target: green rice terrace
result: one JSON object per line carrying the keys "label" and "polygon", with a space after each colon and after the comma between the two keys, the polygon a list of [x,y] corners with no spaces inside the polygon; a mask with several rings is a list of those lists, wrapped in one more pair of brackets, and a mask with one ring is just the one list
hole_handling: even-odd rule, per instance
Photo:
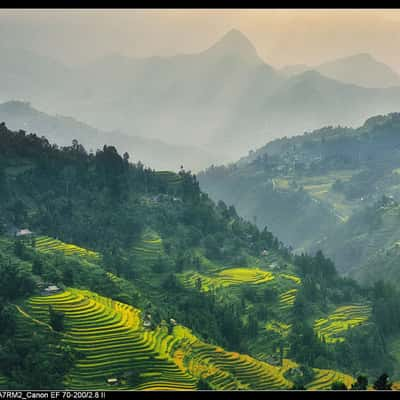
{"label": "green rice terrace", "polygon": [[292,383],[284,378],[282,370],[275,366],[257,360],[249,356],[233,352],[228,352],[219,347],[207,344],[198,340],[187,344],[183,344],[181,349],[175,353],[177,358],[181,358],[182,362],[194,376],[197,376],[207,380],[214,389],[221,390],[253,389],[256,390],[287,389],[291,387]]}
{"label": "green rice terrace", "polygon": [[339,171],[331,171],[325,175],[300,177],[288,176],[281,177],[273,179],[274,187],[278,190],[284,191],[296,188],[301,187],[312,197],[317,200],[329,204],[335,212],[340,221],[345,222],[352,213],[356,206],[353,201],[346,200],[345,196],[343,194],[336,192],[332,189],[333,184],[338,180],[345,182],[349,181],[353,176],[359,172],[358,170],[341,170]]}
{"label": "green rice terrace", "polygon": [[313,381],[306,385],[306,390],[329,390],[334,382],[340,381],[344,383],[348,389],[355,382],[354,378],[349,375],[333,370],[327,369],[314,369],[315,375]]}
{"label": "green rice terrace", "polygon": [[0,375],[0,389],[6,389],[7,387],[7,381],[6,377],[5,377],[2,375]]}
{"label": "green rice terrace", "polygon": [[47,236],[40,236],[35,239],[35,247],[39,252],[46,253],[61,252],[67,256],[73,256],[75,255],[83,257],[88,257],[97,259],[101,256],[98,253],[72,244],[65,243],[57,239],[52,238]]}
{"label": "green rice terrace", "polygon": [[[180,325],[175,326],[169,334],[165,323],[154,330],[144,329],[140,310],[89,291],[70,288],[64,292],[45,296],[34,296],[24,303],[16,307],[22,320],[20,336],[28,340],[28,323],[42,329],[52,330],[49,320],[49,306],[65,315],[65,330],[61,333],[63,345],[72,347],[79,355],[73,367],[65,377],[64,386],[71,389],[106,389],[110,387],[108,380],[118,380],[112,387],[120,390],[195,390],[199,379],[205,379],[212,388],[218,390],[247,390],[291,389],[293,383],[286,373],[291,368],[296,368],[297,364],[285,358],[282,365],[274,365],[247,355],[225,350],[218,346],[206,343],[192,334],[190,330]],[[180,275],[186,287],[198,287],[201,279],[201,290],[206,292],[217,287],[227,288],[247,284],[256,285],[268,284],[278,291],[278,310],[285,311],[293,306],[301,278],[289,270],[273,272],[259,268],[232,268],[216,269],[214,264],[203,257],[202,264],[206,263],[210,269],[207,273],[189,272]],[[366,321],[369,310],[367,306],[342,306],[325,319],[316,320],[315,329],[328,342],[340,341],[339,333]],[[45,236],[36,239],[36,250],[43,253],[62,252],[65,256],[100,257],[98,253]],[[162,240],[155,232],[147,231],[132,251],[143,263],[153,263],[163,252]],[[314,380],[306,385],[309,390],[329,389],[333,382],[340,380],[348,386],[354,381],[352,377],[333,370],[315,370]],[[284,339],[289,333],[292,325],[284,320],[268,321],[264,326],[266,331],[278,333]],[[116,283],[126,281],[108,272],[109,278]],[[5,376],[0,376],[0,387],[6,386]],[[137,371],[133,380],[128,375],[133,371]]]}
{"label": "green rice terrace", "polygon": [[[179,276],[185,287],[198,288],[202,291],[207,292],[213,289],[221,288],[234,287],[245,284],[256,285],[268,284],[272,285],[280,292],[301,284],[301,278],[291,272],[282,272],[276,268],[281,264],[279,260],[271,255],[268,256],[268,261],[264,260],[254,259],[255,266],[251,267],[229,267],[221,268],[211,262],[203,256],[200,255],[202,264],[208,271],[204,273],[193,271],[185,272]],[[266,266],[258,267],[262,263],[266,264]],[[291,267],[285,267],[286,270]]]}
{"label": "green rice terrace", "polygon": [[162,255],[163,251],[162,239],[155,232],[147,231],[143,236],[139,244],[135,246],[132,250],[132,252],[137,259],[144,263],[151,263],[157,260],[160,255]]}
{"label": "green rice terrace", "polygon": [[[156,390],[193,390],[199,377],[209,380],[211,386],[217,389],[230,389],[249,388],[259,389],[290,388],[292,383],[283,377],[281,369],[248,356],[226,351],[219,347],[207,344],[199,340],[187,329],[177,325],[170,336],[164,328],[149,331],[141,328],[140,310],[98,295],[92,292],[74,289],[69,289],[63,293],[47,296],[36,296],[31,298],[21,307],[17,306],[22,318],[50,329],[48,309],[50,305],[56,310],[65,313],[66,327],[62,341],[76,350],[80,355],[73,368],[65,379],[65,386],[71,389],[104,389],[108,388],[107,379],[119,377],[118,389]],[[133,370],[140,371],[135,384],[126,382],[123,377],[125,373]]]}
{"label": "green rice terrace", "polygon": [[292,289],[291,289],[279,295],[280,306],[281,310],[286,310],[292,307],[295,301],[297,290],[296,288]]}
{"label": "green rice terrace", "polygon": [[291,324],[288,324],[281,321],[272,320],[267,323],[265,327],[267,331],[278,333],[281,336],[285,337],[289,334],[291,326]]}
{"label": "green rice terrace", "polygon": [[325,318],[322,318],[315,321],[314,325],[314,329],[320,338],[324,340],[327,343],[343,342],[345,339],[342,335],[348,330],[364,323],[368,320],[371,310],[369,305],[346,305],[338,308],[332,313]]}
{"label": "green rice terrace", "polygon": [[[45,296],[33,296],[21,306],[16,306],[19,313],[20,337],[29,340],[28,330],[29,324],[34,324],[37,329],[52,329],[49,323],[49,306],[65,314],[65,330],[61,333],[63,346],[69,346],[79,353],[73,367],[65,378],[65,386],[70,389],[100,390],[109,388],[108,379],[118,379],[113,388],[120,390],[195,390],[199,378],[205,379],[214,390],[252,390],[290,389],[294,384],[285,376],[288,369],[298,366],[293,361],[285,359],[281,366],[272,365],[247,355],[226,351],[220,347],[206,343],[199,339],[188,329],[180,325],[176,325],[169,335],[167,327],[162,325],[154,330],[147,330],[142,325],[141,312],[136,308],[86,290],[69,289],[61,293]],[[349,376],[335,371],[315,369],[316,374],[313,381],[308,384],[307,389],[329,389],[332,383],[338,379],[349,385],[354,380]],[[137,371],[134,380],[127,378],[132,371]],[[0,377],[0,385],[6,385],[4,377]]]}
{"label": "green rice terrace", "polygon": [[224,287],[243,284],[243,283],[254,284],[261,284],[274,280],[274,275],[269,271],[264,271],[258,268],[227,268],[213,273],[209,275],[206,275],[195,272],[184,274],[183,279],[184,285],[188,287],[195,287],[199,284],[202,291],[208,291],[213,288]]}
{"label": "green rice terrace", "polygon": [[46,324],[49,317],[48,310],[49,304],[57,311],[63,312],[65,316],[65,330],[63,341],[81,354],[70,374],[66,378],[65,386],[72,389],[107,389],[107,379],[123,376],[124,372],[135,370],[140,372],[135,383],[128,383],[122,378],[117,389],[134,389],[143,390],[147,389],[180,390],[194,389],[196,381],[188,374],[180,369],[168,356],[168,347],[173,344],[172,337],[166,337],[165,332],[158,330],[151,332],[140,329],[140,323],[139,310],[132,307],[95,294],[91,292],[73,289],[63,292],[64,293],[47,296],[32,297],[19,311],[24,315]]}
{"label": "green rice terrace", "polygon": [[180,182],[181,184],[182,179],[180,175],[170,171],[157,171],[156,174],[164,179],[170,186],[179,185]]}

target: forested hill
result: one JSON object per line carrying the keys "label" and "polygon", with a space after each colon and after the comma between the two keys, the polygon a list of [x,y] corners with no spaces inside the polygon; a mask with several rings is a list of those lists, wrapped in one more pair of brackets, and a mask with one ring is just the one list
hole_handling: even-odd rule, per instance
{"label": "forested hill", "polygon": [[133,136],[119,131],[106,131],[97,129],[71,117],[56,115],[50,115],[34,108],[30,103],[18,101],[8,101],[0,105],[0,121],[4,121],[10,130],[22,128],[30,132],[38,132],[49,140],[56,143],[60,146],[68,146],[74,138],[87,149],[95,149],[106,144],[115,146],[129,152],[136,162],[140,160],[143,164],[159,169],[177,169],[182,165],[190,165],[191,169],[199,169],[209,165],[215,157],[196,147],[169,144],[160,140],[137,136]]}
{"label": "forested hill", "polygon": [[[285,159],[292,161],[304,162],[306,157],[311,157],[311,161],[326,160],[332,159],[337,162],[341,159],[343,163],[350,165],[363,164],[374,164],[378,158],[383,161],[392,162],[396,155],[389,149],[397,148],[400,140],[397,134],[400,127],[400,113],[392,113],[387,115],[380,115],[369,118],[363,125],[358,128],[338,127],[328,126],[311,132],[307,132],[302,135],[289,138],[283,138],[272,141],[249,156],[247,160],[254,160],[263,155],[274,156],[278,154]],[[245,157],[242,162],[247,162]]]}
{"label": "forested hill", "polygon": [[[130,164],[128,152],[120,156],[114,147],[106,146],[94,154],[86,152],[82,145],[75,141],[71,146],[61,148],[34,134],[27,135],[24,131],[10,132],[3,123],[0,127],[1,143],[1,188],[4,211],[1,216],[7,226],[29,226],[32,230],[36,230],[103,251],[120,246],[131,246],[148,226],[165,236],[173,235],[183,243],[176,243],[177,248],[185,248],[189,244],[195,246],[202,242],[211,253],[217,256],[221,250],[234,260],[240,253],[241,248],[254,246],[253,255],[262,250],[254,235],[258,235],[256,228],[238,217],[233,207],[227,208],[222,202],[217,206],[201,192],[195,175],[183,170],[176,174],[168,171],[155,171],[140,164]],[[232,238],[238,241],[237,245],[227,245]],[[183,232],[175,232],[178,221]],[[216,250],[217,242],[220,250]]]}
{"label": "forested hill", "polygon": [[[385,340],[395,336],[400,327],[393,317],[399,306],[397,291],[381,283],[366,291],[353,281],[339,277],[332,262],[322,254],[295,256],[266,229],[261,230],[238,216],[234,207],[228,207],[222,202],[214,203],[201,191],[196,177],[187,171],[172,172],[151,170],[140,164],[131,164],[127,152],[121,156],[112,145],[90,154],[77,142],[61,148],[36,135],[10,131],[0,124],[0,195],[1,218],[0,253],[0,345],[0,388],[37,388],[108,389],[107,379],[117,379],[116,389],[283,389],[287,388],[326,389],[339,385],[358,387],[357,375],[369,375],[371,385],[382,372],[398,375],[398,363],[387,350]],[[384,314],[378,306],[383,302],[389,303]],[[46,288],[57,293],[44,295]]]}
{"label": "forested hill", "polygon": [[[240,215],[249,218],[257,217],[257,223],[265,225],[285,242],[300,250],[313,250],[321,248],[336,262],[339,269],[344,272],[348,271],[350,265],[358,268],[363,266],[359,255],[365,251],[363,241],[340,241],[345,237],[350,237],[350,231],[356,229],[361,235],[364,224],[355,227],[355,221],[360,221],[359,217],[349,220],[355,214],[362,213],[366,207],[374,207],[384,195],[398,201],[400,197],[400,177],[399,173],[400,161],[400,113],[394,113],[384,116],[377,116],[370,118],[360,127],[356,129],[343,127],[327,127],[299,136],[272,141],[252,154],[229,166],[213,167],[198,175],[202,189],[212,197],[224,200],[228,204],[234,204]],[[383,244],[381,238],[373,238],[377,231],[370,231],[370,253],[380,251],[379,243]],[[349,232],[343,236],[348,226]],[[345,257],[351,253],[353,258]]]}

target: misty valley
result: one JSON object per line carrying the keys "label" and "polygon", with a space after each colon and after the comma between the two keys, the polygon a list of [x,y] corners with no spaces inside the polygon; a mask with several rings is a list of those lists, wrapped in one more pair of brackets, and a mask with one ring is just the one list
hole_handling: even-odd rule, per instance
{"label": "misty valley", "polygon": [[395,69],[363,51],[319,63],[273,66],[265,62],[250,39],[234,27],[202,51],[164,56],[136,57],[113,53],[75,67],[36,51],[0,43],[0,315],[0,399],[2,390],[159,391],[400,390],[400,118],[400,76]]}

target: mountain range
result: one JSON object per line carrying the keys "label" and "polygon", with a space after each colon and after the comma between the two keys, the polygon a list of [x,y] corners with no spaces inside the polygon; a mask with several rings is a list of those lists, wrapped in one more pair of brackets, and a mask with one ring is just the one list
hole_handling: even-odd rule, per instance
{"label": "mountain range", "polygon": [[[184,54],[167,57],[133,58],[115,54],[104,57],[84,66],[72,68],[34,53],[7,49],[2,50],[8,60],[0,65],[1,101],[24,100],[51,114],[71,115],[84,122],[105,131],[122,131],[126,135],[158,139],[174,145],[193,146],[193,142],[204,149],[217,149],[220,161],[231,161],[274,138],[314,129],[329,124],[357,125],[371,115],[396,111],[400,102],[400,88],[395,73],[369,56],[356,56],[326,64],[315,70],[303,70],[292,76],[264,62],[251,42],[239,30],[231,30],[211,47],[197,54]],[[363,81],[372,82],[370,87],[362,87]],[[201,159],[204,168],[210,159]]]}
{"label": "mountain range", "polygon": [[367,53],[360,53],[354,55],[330,61],[314,66],[308,66],[303,64],[295,65],[290,65],[283,68],[280,71],[287,76],[291,76],[302,73],[309,70],[314,70],[327,77],[347,83],[369,88],[382,88],[400,85],[400,75],[384,63],[380,62]]}
{"label": "mountain range", "polygon": [[218,158],[211,153],[194,146],[175,145],[166,143],[159,140],[127,135],[118,131],[107,132],[94,128],[71,117],[56,115],[50,115],[35,109],[28,102],[12,101],[0,104],[0,121],[4,122],[13,129],[17,130],[21,129],[31,132],[39,132],[50,140],[55,142],[60,146],[70,146],[73,140],[77,140],[88,150],[96,151],[105,144],[125,149],[133,161],[140,161],[145,164],[161,170],[171,170],[176,171],[182,166],[190,165],[194,172],[203,167],[205,163],[213,163]]}

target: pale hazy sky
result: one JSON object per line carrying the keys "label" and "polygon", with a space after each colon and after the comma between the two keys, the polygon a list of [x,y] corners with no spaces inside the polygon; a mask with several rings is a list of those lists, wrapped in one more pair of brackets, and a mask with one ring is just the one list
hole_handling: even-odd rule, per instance
{"label": "pale hazy sky", "polygon": [[142,10],[138,9],[124,10],[4,10],[0,11],[0,46],[21,47],[51,56],[68,64],[81,64],[110,53],[119,53],[129,56],[143,57],[147,56],[199,52],[210,46],[227,31],[233,28],[239,29],[251,40],[264,60],[274,66],[305,63],[310,65],[361,52],[367,52],[389,65],[400,73],[400,10],[307,10],[274,10],[270,9],[250,10],[205,10]]}

